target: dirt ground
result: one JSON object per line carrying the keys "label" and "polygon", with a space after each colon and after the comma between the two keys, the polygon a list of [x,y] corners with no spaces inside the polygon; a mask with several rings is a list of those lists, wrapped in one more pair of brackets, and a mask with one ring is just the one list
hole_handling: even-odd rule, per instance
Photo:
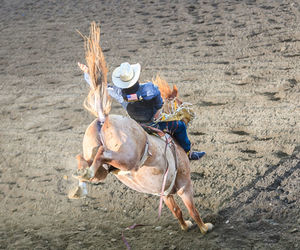
{"label": "dirt ground", "polygon": [[[3,0],[0,9],[1,30],[0,47],[0,168],[0,249],[126,249],[122,234],[133,249],[300,249],[300,85],[300,5],[298,0],[242,0],[204,1],[130,0],[126,1],[32,0]],[[188,129],[194,149],[205,150],[208,154],[200,161],[191,163],[195,202],[205,222],[214,222],[215,230],[204,236],[196,226],[188,232],[182,232],[176,220],[167,208],[163,208],[162,217],[158,219],[159,198],[130,190],[110,174],[104,184],[94,186],[90,185],[88,198],[79,200],[68,200],[68,191],[78,184],[71,176],[76,168],[75,155],[82,152],[83,133],[93,118],[81,105],[89,90],[77,65],[78,61],[84,62],[83,40],[77,30],[88,36],[91,21],[101,23],[101,43],[109,68],[109,82],[112,70],[122,62],[140,63],[142,67],[141,82],[149,81],[158,73],[170,83],[178,85],[181,99],[193,103],[197,117]],[[119,104],[113,103],[112,113],[126,115]],[[125,229],[135,223],[145,225],[131,230]],[[180,200],[176,198],[188,219],[187,211]]]}

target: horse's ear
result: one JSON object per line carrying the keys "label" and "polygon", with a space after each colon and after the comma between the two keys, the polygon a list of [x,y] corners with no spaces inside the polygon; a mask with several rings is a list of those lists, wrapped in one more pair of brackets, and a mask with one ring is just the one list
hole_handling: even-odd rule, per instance
{"label": "horse's ear", "polygon": [[172,97],[173,99],[176,98],[176,101],[178,105],[181,105],[183,103],[178,97],[178,89],[176,85],[173,85]]}
{"label": "horse's ear", "polygon": [[175,84],[174,86],[173,84],[173,89],[171,94],[171,98],[173,99],[178,96],[178,89]]}

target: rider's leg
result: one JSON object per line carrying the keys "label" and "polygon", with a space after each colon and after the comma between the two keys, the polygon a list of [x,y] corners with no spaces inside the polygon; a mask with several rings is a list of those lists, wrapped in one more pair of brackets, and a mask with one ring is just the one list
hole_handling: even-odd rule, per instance
{"label": "rider's leg", "polygon": [[205,155],[205,152],[190,151],[191,149],[191,143],[187,135],[186,126],[184,122],[182,121],[170,121],[168,122],[159,122],[157,125],[158,128],[162,130],[168,131],[177,141],[180,145],[188,154],[190,160],[197,160],[201,158]]}

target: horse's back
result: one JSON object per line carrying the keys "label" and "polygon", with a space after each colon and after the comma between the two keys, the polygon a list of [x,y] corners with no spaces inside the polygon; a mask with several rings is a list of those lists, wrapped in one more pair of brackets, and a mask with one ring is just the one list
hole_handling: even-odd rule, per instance
{"label": "horse's back", "polygon": [[[90,158],[92,153],[91,152],[95,147],[99,147],[103,142],[106,149],[117,152],[123,149],[128,149],[129,148],[133,150],[146,140],[146,135],[143,129],[133,120],[127,117],[122,116],[118,115],[109,115],[102,127],[101,132],[100,130],[101,126],[96,118],[88,127],[85,132],[83,140],[83,144],[84,158]],[[140,143],[136,143],[137,140]]]}
{"label": "horse's back", "polygon": [[130,118],[128,117],[117,115],[109,115],[102,127],[101,134],[104,144],[107,149],[114,151],[119,151],[124,148],[126,150],[131,149],[133,150],[141,146],[138,144],[143,144],[146,139],[146,134],[139,124]]}

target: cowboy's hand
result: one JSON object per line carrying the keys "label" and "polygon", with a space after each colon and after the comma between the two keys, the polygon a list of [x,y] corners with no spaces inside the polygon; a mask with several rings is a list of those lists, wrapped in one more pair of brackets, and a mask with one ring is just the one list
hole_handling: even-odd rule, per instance
{"label": "cowboy's hand", "polygon": [[85,73],[88,73],[88,67],[85,65],[79,62],[78,61],[78,65],[81,70]]}

